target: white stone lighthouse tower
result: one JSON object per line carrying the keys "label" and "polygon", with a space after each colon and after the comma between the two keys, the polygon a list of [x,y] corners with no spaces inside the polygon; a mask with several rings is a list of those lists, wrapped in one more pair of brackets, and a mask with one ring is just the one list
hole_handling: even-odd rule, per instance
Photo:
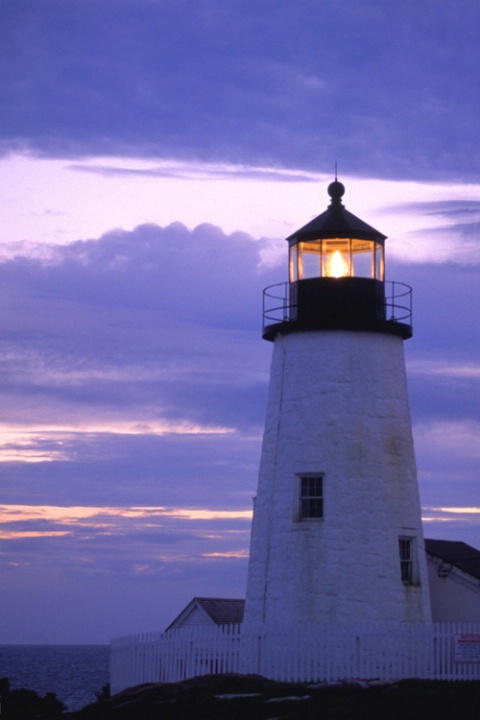
{"label": "white stone lighthouse tower", "polygon": [[404,284],[385,282],[384,235],[347,211],[341,203],[345,188],[337,179],[327,188],[332,201],[328,209],[289,238],[289,283],[265,289],[263,337],[274,343],[265,429],[253,523],[244,626],[326,622],[389,621],[431,621],[428,586],[403,349],[403,342],[411,336],[411,289]]}

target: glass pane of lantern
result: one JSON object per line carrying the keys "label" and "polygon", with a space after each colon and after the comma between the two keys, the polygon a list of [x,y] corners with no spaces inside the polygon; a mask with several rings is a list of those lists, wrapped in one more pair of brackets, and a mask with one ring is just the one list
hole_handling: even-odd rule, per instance
{"label": "glass pane of lantern", "polygon": [[304,242],[300,244],[301,269],[299,275],[299,279],[311,278],[320,276],[321,258],[321,246],[320,242]]}
{"label": "glass pane of lantern", "polygon": [[374,243],[371,241],[352,239],[352,263],[353,261],[352,275],[356,277],[373,278],[374,276]]}
{"label": "glass pane of lantern", "polygon": [[290,246],[290,282],[295,282],[298,278],[298,250],[296,245]]}
{"label": "glass pane of lantern", "polygon": [[344,277],[350,275],[350,239],[335,238],[335,239],[323,240],[323,253],[322,276],[327,277]]}
{"label": "glass pane of lantern", "polygon": [[384,280],[384,250],[383,246],[379,245],[375,245],[375,279],[382,281]]}

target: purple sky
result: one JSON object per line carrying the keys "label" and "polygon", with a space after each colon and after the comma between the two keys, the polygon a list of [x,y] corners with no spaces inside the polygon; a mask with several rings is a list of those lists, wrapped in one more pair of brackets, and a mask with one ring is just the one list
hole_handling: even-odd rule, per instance
{"label": "purple sky", "polygon": [[474,0],[386,3],[382,0],[175,0],[4,0],[0,5],[0,228],[0,390],[2,410],[0,448],[0,643],[104,643],[114,636],[165,627],[194,595],[244,596],[252,499],[255,494],[271,348],[260,336],[262,287],[286,279],[286,236],[326,208],[335,160],[346,188],[345,207],[387,235],[387,276],[414,286],[414,338],[405,344],[426,537],[460,539],[480,548],[479,436],[480,254],[480,94],[478,90],[480,7]]}

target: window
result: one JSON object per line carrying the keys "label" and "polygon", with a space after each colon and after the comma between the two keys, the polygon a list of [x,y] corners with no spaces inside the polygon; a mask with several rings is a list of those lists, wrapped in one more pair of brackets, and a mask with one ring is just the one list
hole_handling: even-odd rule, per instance
{"label": "window", "polygon": [[300,484],[299,505],[299,520],[315,519],[319,519],[323,518],[323,475],[299,475]]}
{"label": "window", "polygon": [[413,584],[413,538],[401,538],[399,540],[400,566],[401,579],[404,584],[409,585]]}

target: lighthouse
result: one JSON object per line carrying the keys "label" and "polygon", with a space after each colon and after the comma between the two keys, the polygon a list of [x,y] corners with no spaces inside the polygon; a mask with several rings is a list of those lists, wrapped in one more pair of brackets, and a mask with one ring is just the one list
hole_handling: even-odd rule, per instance
{"label": "lighthouse", "polygon": [[345,187],[336,179],[327,187],[331,202],[325,211],[288,238],[288,282],[265,289],[263,337],[273,345],[269,393],[252,530],[244,622],[245,627],[320,623],[383,622],[429,622],[431,618],[426,564],[408,396],[403,344],[412,334],[411,287],[385,279],[385,236],[345,209],[343,202]]}

